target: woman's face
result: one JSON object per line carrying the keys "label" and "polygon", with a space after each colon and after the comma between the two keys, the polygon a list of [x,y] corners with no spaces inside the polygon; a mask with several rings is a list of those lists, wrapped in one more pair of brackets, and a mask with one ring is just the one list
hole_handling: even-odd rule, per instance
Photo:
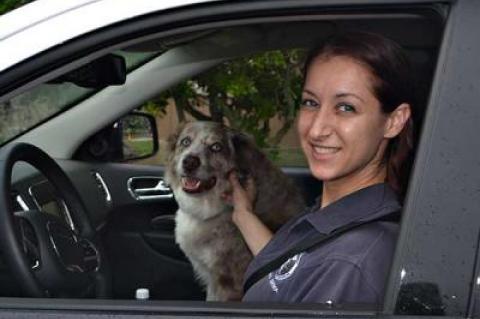
{"label": "woman's face", "polygon": [[302,101],[298,121],[298,130],[302,147],[308,161],[312,174],[317,178],[326,182],[343,180],[347,178],[357,178],[360,183],[378,173],[388,141],[386,134],[388,123],[388,115],[383,113],[379,102],[373,93],[373,76],[367,68],[351,58],[343,56],[315,59],[309,67],[302,94]]}

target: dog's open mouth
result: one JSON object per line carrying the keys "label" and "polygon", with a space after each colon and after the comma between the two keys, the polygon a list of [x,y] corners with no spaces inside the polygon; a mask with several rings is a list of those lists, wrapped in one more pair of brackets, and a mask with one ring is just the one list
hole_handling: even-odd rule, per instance
{"label": "dog's open mouth", "polygon": [[194,177],[182,177],[181,180],[182,188],[185,192],[193,194],[200,193],[207,191],[211,189],[215,186],[216,182],[216,177],[212,177],[206,180],[202,180]]}

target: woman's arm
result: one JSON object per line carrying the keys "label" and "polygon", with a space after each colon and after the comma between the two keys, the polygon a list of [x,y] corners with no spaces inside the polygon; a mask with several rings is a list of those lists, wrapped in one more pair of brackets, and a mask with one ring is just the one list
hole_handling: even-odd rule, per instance
{"label": "woman's arm", "polygon": [[232,198],[233,210],[232,215],[232,219],[234,223],[238,228],[253,255],[257,255],[259,251],[263,249],[265,245],[269,242],[272,237],[272,233],[253,212],[252,204],[256,191],[252,179],[248,177],[245,189],[241,186],[235,173],[233,172],[228,176],[233,189]]}

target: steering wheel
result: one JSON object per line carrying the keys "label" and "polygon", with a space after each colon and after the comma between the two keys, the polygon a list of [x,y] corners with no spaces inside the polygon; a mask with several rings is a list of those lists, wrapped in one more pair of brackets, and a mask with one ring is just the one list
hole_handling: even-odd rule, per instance
{"label": "steering wheel", "polygon": [[[52,158],[39,148],[27,143],[16,143],[0,149],[0,247],[9,266],[25,294],[32,297],[82,297],[93,294],[97,297],[104,298],[109,297],[111,276],[104,251],[86,212],[86,209],[75,187],[61,168]],[[64,216],[58,216],[38,210],[14,211],[13,204],[11,182],[13,166],[18,162],[27,162],[43,174],[54,189],[62,204],[68,209],[74,226],[69,225]]]}

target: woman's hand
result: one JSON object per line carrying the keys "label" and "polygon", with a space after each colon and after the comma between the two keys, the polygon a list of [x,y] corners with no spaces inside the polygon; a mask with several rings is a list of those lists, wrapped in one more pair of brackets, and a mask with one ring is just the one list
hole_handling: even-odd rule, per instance
{"label": "woman's hand", "polygon": [[227,200],[231,201],[233,206],[232,220],[240,231],[253,255],[257,255],[260,250],[268,243],[272,236],[271,232],[262,222],[253,211],[253,205],[256,195],[256,189],[252,178],[248,176],[246,183],[245,188],[239,183],[238,178],[235,172],[229,174],[229,180],[232,186],[232,195],[227,196]]}

